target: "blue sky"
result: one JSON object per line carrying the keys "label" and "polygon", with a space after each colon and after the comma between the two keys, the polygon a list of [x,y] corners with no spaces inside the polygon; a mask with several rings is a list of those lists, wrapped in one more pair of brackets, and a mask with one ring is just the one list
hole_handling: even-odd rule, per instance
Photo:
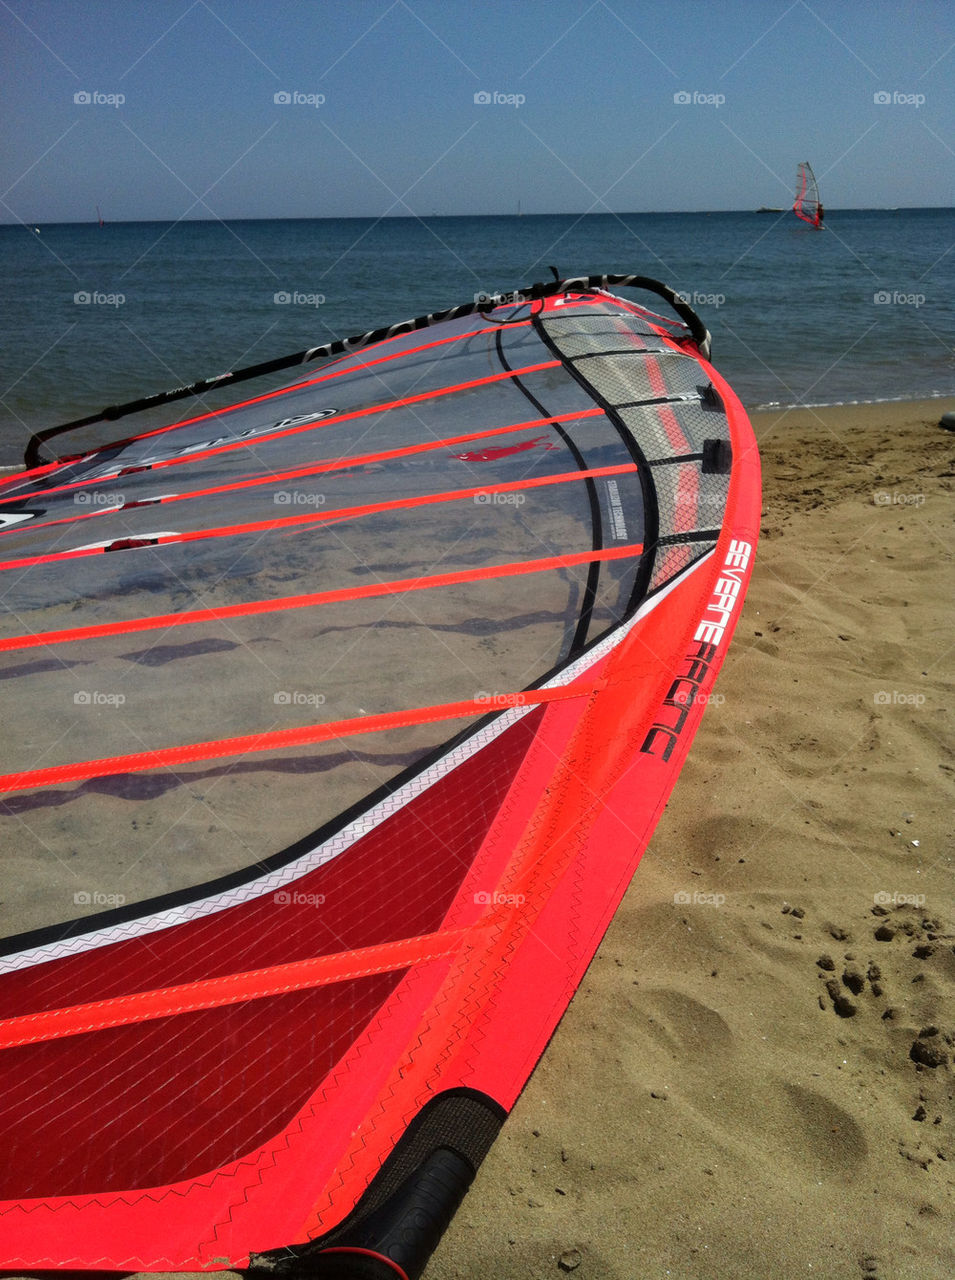
{"label": "blue sky", "polygon": [[414,215],[561,212],[747,209],[791,203],[796,162],[811,158],[828,208],[955,205],[955,6],[948,0],[742,1],[724,4],[682,0],[358,0],[0,0],[0,41],[5,51],[0,106],[5,124],[0,152],[0,222],[86,221],[99,205],[106,220]]}

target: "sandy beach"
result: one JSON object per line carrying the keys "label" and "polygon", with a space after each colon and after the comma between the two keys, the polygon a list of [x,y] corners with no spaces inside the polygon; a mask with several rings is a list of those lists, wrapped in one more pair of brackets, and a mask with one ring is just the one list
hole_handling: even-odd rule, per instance
{"label": "sandy beach", "polygon": [[925,401],[753,415],[764,466],[764,516],[755,572],[734,644],[664,819],[572,1005],[427,1271],[427,1280],[476,1277],[688,1278],[823,1276],[830,1280],[917,1280],[955,1275],[953,1096],[955,941],[952,883],[952,436],[936,424],[948,403]]}

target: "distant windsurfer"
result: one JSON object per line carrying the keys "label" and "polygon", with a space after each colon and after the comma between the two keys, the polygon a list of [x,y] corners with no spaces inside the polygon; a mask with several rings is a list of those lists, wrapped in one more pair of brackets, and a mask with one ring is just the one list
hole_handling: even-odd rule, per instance
{"label": "distant windsurfer", "polygon": [[796,191],[793,210],[797,217],[817,229],[821,229],[824,215],[823,205],[819,198],[818,186],[809,161],[799,163],[797,170]]}

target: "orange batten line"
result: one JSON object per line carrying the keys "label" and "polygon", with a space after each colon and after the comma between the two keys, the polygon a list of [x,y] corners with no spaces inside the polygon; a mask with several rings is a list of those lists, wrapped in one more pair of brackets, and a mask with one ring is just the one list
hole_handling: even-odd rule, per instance
{"label": "orange batten line", "polygon": [[[553,360],[521,369],[507,370],[472,382],[456,384],[394,401],[373,406],[283,430],[239,440],[201,451],[158,461],[150,465],[155,468],[166,467],[203,459],[228,451],[320,428],[327,424],[345,421],[424,400],[556,366],[561,362]],[[191,425],[208,418],[220,418],[231,412],[259,402],[282,396],[310,385],[319,378],[281,388],[246,401],[138,435],[124,438],[110,445],[67,456],[38,468],[15,475],[11,479],[19,481],[20,477],[37,477],[50,472],[65,464],[92,457],[108,448],[121,447]],[[458,338],[442,339],[441,343],[458,340]],[[224,381],[219,389],[227,388],[229,384]],[[352,370],[341,370],[343,374]],[[330,372],[323,377],[333,376]]]}
{"label": "orange batten line", "polygon": [[0,1020],[0,1050],[81,1034],[265,998],[400,969],[452,955],[481,926],[474,926],[328,955],[108,999]]}
{"label": "orange batten line", "polygon": [[582,564],[634,557],[643,553],[643,544],[631,544],[624,547],[585,552],[428,576],[272,599],[206,609],[165,614],[79,628],[50,631],[0,640],[0,652],[8,652],[41,646],[199,623],[333,603],[349,602],[361,599],[532,573],[569,568]]}
{"label": "orange batten line", "polygon": [[[603,409],[597,408],[529,420],[509,425],[385,451],[341,457],[216,486],[167,495],[157,500],[147,498],[139,503],[125,504],[119,509],[124,510],[137,505],[163,506],[172,503],[270,485],[311,476],[342,471],[454,447],[520,431],[602,415]],[[117,513],[115,507],[25,526],[14,525],[2,532],[35,531]],[[86,480],[44,491],[43,496],[88,485],[100,484],[122,479],[122,474],[111,477]]]}
{"label": "orange batten line", "polygon": [[[307,374],[290,384],[228,406],[191,417],[115,442],[121,445],[152,438],[205,420],[225,418],[229,414],[249,406],[285,396],[292,392],[356,372],[371,368],[376,365],[416,354],[436,347],[460,342],[493,330],[480,329],[432,341],[411,349],[387,354],[359,364],[336,368],[312,377]],[[405,332],[382,340],[367,350],[409,335]],[[217,388],[210,387],[209,391],[228,390],[231,385],[227,376]],[[354,352],[346,352],[335,358],[336,363],[360,352],[363,348],[356,348]],[[509,327],[514,328],[531,325],[529,321],[514,321]],[[64,458],[48,465],[54,468],[69,460]],[[38,475],[45,468],[24,474]]]}
{"label": "orange batten line", "polygon": [[279,519],[252,522],[157,538],[156,545],[164,546],[280,529],[333,523],[386,512],[459,501],[482,496],[570,483],[586,479],[635,472],[636,466],[631,462],[612,466],[475,486],[437,493],[331,509],[327,512],[307,513]]}
{"label": "orange batten line", "polygon": [[21,791],[43,785],[54,785],[93,778],[182,765],[199,761],[225,758],[317,743],[331,739],[390,730],[449,719],[466,718],[514,706],[529,706],[588,695],[592,689],[556,688],[496,695],[492,709],[487,700],[470,699],[452,703],[255,734],[246,735],[80,762],[0,776],[0,792]]}
{"label": "orange batten line", "polygon": [[[604,411],[598,407],[519,422],[513,424],[379,452],[340,458],[284,471],[272,472],[265,476],[206,489],[191,490],[171,496],[163,501],[180,500],[309,475],[351,468],[400,458],[445,447],[452,447],[518,431],[602,415]],[[133,465],[128,473],[121,467],[112,475],[84,478],[42,490],[44,497],[92,486],[111,484],[140,469]],[[328,424],[336,425],[342,420],[339,416],[305,425],[317,429]],[[24,493],[19,492],[0,498],[0,503],[25,501]],[[41,525],[29,525],[31,529],[48,527],[57,521]],[[147,465],[147,470],[155,470],[159,463]],[[26,474],[33,476],[40,474],[40,469]],[[16,525],[3,532],[12,532]],[[58,463],[49,465],[53,467],[63,465]]]}
{"label": "orange batten line", "polygon": [[[482,495],[534,488],[635,471],[634,463],[613,466],[474,487],[344,508],[334,508],[327,513],[316,512],[182,533],[171,533],[142,539],[143,546],[175,546],[221,538],[271,532],[287,528],[305,528],[330,524],[383,512],[464,500]],[[108,553],[113,547],[97,545],[32,557],[25,557],[0,562],[0,571],[18,570],[42,564],[57,563]],[[130,534],[129,539],[134,545],[126,549],[136,549],[137,534]],[[122,543],[124,539],[118,538],[113,543]]]}
{"label": "orange batten line", "polygon": [[[149,464],[151,469],[158,470],[203,460],[239,449],[257,448],[261,444],[334,425],[384,413],[390,410],[439,398],[444,396],[559,366],[560,360],[550,360],[521,368],[490,375],[468,382],[442,387],[391,401],[354,410],[280,430],[276,430],[172,457],[158,460]],[[78,457],[93,457],[97,451],[92,451]],[[287,389],[281,389],[280,394],[285,394]],[[64,464],[71,459],[63,459]]]}

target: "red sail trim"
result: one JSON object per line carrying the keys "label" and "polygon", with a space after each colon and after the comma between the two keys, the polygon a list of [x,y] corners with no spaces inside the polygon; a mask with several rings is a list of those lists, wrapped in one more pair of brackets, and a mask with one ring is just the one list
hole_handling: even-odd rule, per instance
{"label": "red sail trim", "polygon": [[[148,499],[41,523],[24,522],[0,531],[4,534],[27,530],[31,532],[73,522],[114,514],[118,511],[144,505],[161,506],[167,503],[237,491],[252,487],[267,485],[318,474],[330,473],[408,457],[421,453],[456,446],[506,434],[556,423],[569,422],[602,414],[603,409],[595,408],[529,420],[510,425],[381,452],[350,456],[212,487],[192,490],[155,499]],[[44,491],[44,496],[106,481],[111,477],[84,480]]]}
{"label": "red sail trim", "polygon": [[[287,395],[292,392],[375,366],[379,364],[413,355],[437,347],[460,342],[487,333],[488,329],[477,329],[469,332],[431,341],[412,348],[384,355],[360,364],[350,364],[346,367],[337,367],[313,378],[307,378],[216,411],[211,411],[137,436],[129,437],[128,441],[147,439],[189,425],[211,419],[224,417],[228,414],[245,407]],[[377,346],[407,337],[407,332],[382,340]],[[515,321],[507,327],[513,328],[531,325],[531,320]],[[347,354],[340,359],[348,359]]]}
{"label": "red sail trim", "polygon": [[322,1249],[319,1257],[323,1258],[335,1255],[342,1255],[346,1257],[366,1257],[371,1258],[387,1266],[392,1274],[395,1280],[410,1280],[408,1273],[393,1259],[375,1251],[358,1247],[350,1247],[338,1246]]}
{"label": "red sail trim", "polygon": [[453,955],[463,944],[476,938],[488,924],[480,920],[476,925],[276,965],[113,998],[38,1012],[0,1020],[0,1050],[11,1048],[265,998],[402,969]]}
{"label": "red sail trim", "polygon": [[643,553],[643,544],[631,544],[624,547],[582,552],[415,578],[408,578],[322,592],[248,602],[230,606],[149,616],[136,619],[40,633],[0,640],[0,653],[112,635],[123,635],[157,629],[354,600],[484,580],[568,568],[578,565],[637,556]]}
{"label": "red sail trim", "polygon": [[[672,408],[666,404],[653,405],[653,410],[665,432],[669,443],[675,454],[691,452],[692,447]],[[648,359],[645,366],[648,383],[655,396],[661,399],[668,396],[669,392],[663,373],[657,360],[651,355]]]}
{"label": "red sail trim", "polygon": [[[199,761],[226,758],[318,743],[329,740],[487,714],[489,705],[485,699],[468,699],[456,702],[260,733],[73,763],[0,776],[0,793],[19,791],[100,777],[183,765]],[[563,687],[497,695],[497,706],[528,706],[591,695],[593,688]]]}
{"label": "red sail trim", "polygon": [[[361,364],[339,367],[311,379],[305,379],[235,404],[123,439],[115,444],[120,446],[161,435],[195,423],[211,419],[221,419],[236,411],[328,380],[433,348],[475,337],[488,332],[488,329],[477,329],[466,333],[432,341],[413,348],[385,355]],[[95,455],[98,450],[92,450],[91,454],[77,455],[70,459],[62,458],[22,474],[37,477],[64,464],[82,457]],[[382,340],[376,346],[408,336],[406,332]],[[510,322],[509,329],[530,325],[530,320]],[[226,389],[230,384],[225,377],[220,386],[209,390]],[[15,498],[0,498],[0,502],[15,500]]]}
{"label": "red sail trim", "polygon": [[324,526],[383,512],[458,501],[483,495],[568,483],[577,480],[632,472],[637,469],[632,462],[609,467],[577,471],[452,491],[347,508],[334,509],[327,513],[305,513],[299,515],[184,533],[132,534],[101,545],[0,562],[0,571],[27,568],[35,565],[61,562],[119,550],[137,549],[143,546],[170,546],[283,529]]}
{"label": "red sail trim", "polygon": [[[556,367],[562,363],[558,360],[548,360],[518,369],[507,370],[470,381],[451,385],[388,402],[381,403],[340,415],[331,416],[278,431],[267,432],[200,450],[195,450],[178,457],[158,459],[153,462],[129,463],[131,471],[147,467],[153,470],[202,460],[241,448],[256,447],[260,444],[309,431],[437,398]],[[100,450],[95,450],[51,466],[58,466],[84,458],[94,458]],[[114,479],[122,475],[124,469],[120,469],[116,474],[97,479]],[[161,428],[156,435],[174,428]],[[220,415],[212,414],[207,416],[216,417]]]}
{"label": "red sail trim", "polygon": [[[699,476],[696,467],[681,467],[675,495],[674,532],[687,532],[698,528],[699,512]],[[675,454],[679,454],[692,451],[692,446],[681,426],[674,411],[669,405],[661,404],[655,407],[659,421]],[[668,394],[664,377],[657,361],[651,357],[646,366],[649,385],[656,395],[662,397]]]}
{"label": "red sail trim", "polygon": [[[314,386],[338,377],[349,375],[355,372],[371,368],[382,363],[404,358],[444,345],[462,342],[495,331],[482,328],[445,338],[433,340],[415,347],[393,352],[359,364],[350,364],[346,367],[338,367],[312,378],[306,378],[301,382],[295,382],[275,392],[268,393],[268,398],[289,393],[305,387]],[[406,332],[382,340],[374,346],[379,347],[388,342],[395,342],[410,335]],[[529,327],[531,323],[529,319],[510,323],[507,328]],[[243,405],[229,406],[228,412]],[[219,416],[214,413],[206,416]],[[340,359],[348,359],[347,355]]]}

